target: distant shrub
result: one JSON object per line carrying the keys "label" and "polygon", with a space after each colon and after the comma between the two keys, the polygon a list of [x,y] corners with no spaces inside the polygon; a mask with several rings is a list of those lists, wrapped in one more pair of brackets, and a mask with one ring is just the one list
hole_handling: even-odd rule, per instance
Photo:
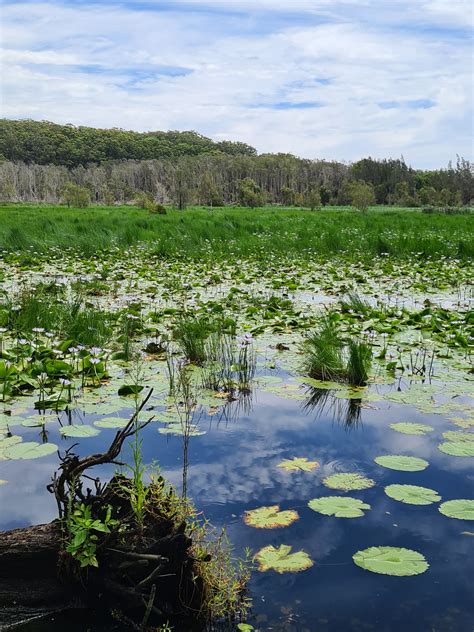
{"label": "distant shrub", "polygon": [[154,214],[158,214],[163,215],[167,213],[166,207],[162,204],[158,203],[153,203],[147,207],[149,213]]}
{"label": "distant shrub", "polygon": [[68,207],[85,208],[89,206],[91,197],[90,196],[90,191],[86,188],[78,185],[72,182],[68,182],[65,186],[62,193],[62,200]]}

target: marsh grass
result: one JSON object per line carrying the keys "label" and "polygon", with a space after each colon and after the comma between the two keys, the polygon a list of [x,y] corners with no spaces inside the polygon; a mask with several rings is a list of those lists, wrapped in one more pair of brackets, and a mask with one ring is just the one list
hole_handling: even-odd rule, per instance
{"label": "marsh grass", "polygon": [[174,330],[174,338],[181,352],[188,361],[201,366],[207,358],[206,341],[214,329],[214,325],[206,317],[189,312],[185,312],[179,318]]}
{"label": "marsh grass", "polygon": [[302,371],[311,378],[327,381],[346,382],[352,385],[363,385],[367,383],[372,361],[372,347],[363,340],[350,339],[347,343],[338,333],[335,327],[334,321],[329,313],[322,318],[319,328],[308,334],[301,347],[303,356]]}
{"label": "marsh grass", "polygon": [[0,205],[0,251],[29,254],[35,252],[76,250],[87,258],[103,250],[116,248],[119,253],[130,246],[141,242],[148,243],[155,254],[165,259],[174,257],[211,258],[252,255],[266,257],[271,254],[295,256],[310,252],[325,256],[345,254],[366,258],[386,254],[397,257],[405,257],[417,253],[430,257],[451,256],[467,259],[474,257],[474,242],[469,236],[472,232],[474,218],[472,213],[464,215],[424,214],[420,210],[377,207],[364,214],[345,208],[327,208],[317,213],[295,209],[277,208],[245,209],[241,208],[205,210],[191,207],[186,212],[171,210],[165,215],[149,215],[147,210],[130,207],[93,207],[85,209],[70,209],[62,207],[25,205]]}
{"label": "marsh grass", "polygon": [[94,345],[98,346],[106,344],[112,336],[114,323],[114,317],[109,313],[85,303],[81,296],[76,295],[68,299],[63,299],[61,291],[54,292],[43,287],[24,290],[17,294],[0,299],[0,326],[5,326],[20,335],[24,335],[36,328],[41,328],[54,333],[64,340],[71,340],[75,344]]}
{"label": "marsh grass", "polygon": [[219,330],[210,334],[205,346],[206,360],[203,364],[202,373],[202,385],[206,388],[234,393],[235,391],[248,392],[256,370],[256,356],[251,336],[244,336],[239,338],[235,335]]}

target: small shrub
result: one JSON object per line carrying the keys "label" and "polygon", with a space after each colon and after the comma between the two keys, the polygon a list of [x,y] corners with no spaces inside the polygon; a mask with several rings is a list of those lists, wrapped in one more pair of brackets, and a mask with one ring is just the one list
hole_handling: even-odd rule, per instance
{"label": "small shrub", "polygon": [[150,214],[157,214],[164,215],[167,213],[166,208],[163,204],[158,203],[154,203],[150,205],[147,208]]}
{"label": "small shrub", "polygon": [[91,197],[90,192],[87,188],[80,186],[72,182],[68,182],[65,186],[62,193],[62,200],[68,207],[85,208],[89,206]]}

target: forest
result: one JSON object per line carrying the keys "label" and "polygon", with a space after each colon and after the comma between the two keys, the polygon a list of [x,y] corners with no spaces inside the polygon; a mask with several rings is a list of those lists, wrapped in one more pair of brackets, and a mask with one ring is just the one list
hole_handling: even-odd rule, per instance
{"label": "forest", "polygon": [[364,183],[367,203],[411,207],[447,207],[469,205],[474,198],[474,179],[473,164],[458,155],[456,164],[435,170],[421,170],[410,167],[403,158],[378,160],[369,157],[350,164],[333,161],[304,159],[288,154],[258,154],[254,148],[244,143],[227,141],[215,142],[195,132],[153,132],[141,133],[116,129],[99,129],[25,120],[0,120],[0,200],[12,202],[67,203],[67,189],[76,186],[85,202],[101,204],[131,203],[141,195],[163,204],[172,204],[183,209],[188,203],[212,206],[239,204],[252,207],[273,204],[293,206],[347,205],[352,203],[354,185]]}

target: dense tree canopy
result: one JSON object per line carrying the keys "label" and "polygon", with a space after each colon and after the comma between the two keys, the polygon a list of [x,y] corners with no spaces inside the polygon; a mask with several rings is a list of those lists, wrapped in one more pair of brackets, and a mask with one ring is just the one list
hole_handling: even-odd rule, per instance
{"label": "dense tree canopy", "polygon": [[192,131],[147,132],[143,133],[118,129],[100,129],[26,120],[16,120],[0,119],[0,155],[9,160],[29,163],[63,165],[68,167],[85,166],[91,163],[100,164],[107,161],[129,159],[141,160],[190,155],[221,153],[231,155],[255,155],[257,150],[244,143],[225,141],[216,143],[210,139]]}
{"label": "dense tree canopy", "polygon": [[239,202],[250,206],[265,202],[314,208],[328,204],[344,205],[353,203],[354,183],[365,183],[376,203],[404,206],[447,206],[472,204],[474,197],[474,181],[473,164],[459,156],[455,166],[429,171],[412,169],[401,159],[377,160],[369,157],[349,165],[333,161],[300,159],[290,154],[257,154],[255,149],[243,143],[225,141],[217,142],[193,132],[155,132],[141,133],[116,129],[107,130],[31,121],[0,120],[0,200],[56,203],[64,199],[63,191],[69,182],[89,190],[92,203],[129,202],[144,194],[161,203],[173,203],[182,208],[191,202],[212,206]]}

